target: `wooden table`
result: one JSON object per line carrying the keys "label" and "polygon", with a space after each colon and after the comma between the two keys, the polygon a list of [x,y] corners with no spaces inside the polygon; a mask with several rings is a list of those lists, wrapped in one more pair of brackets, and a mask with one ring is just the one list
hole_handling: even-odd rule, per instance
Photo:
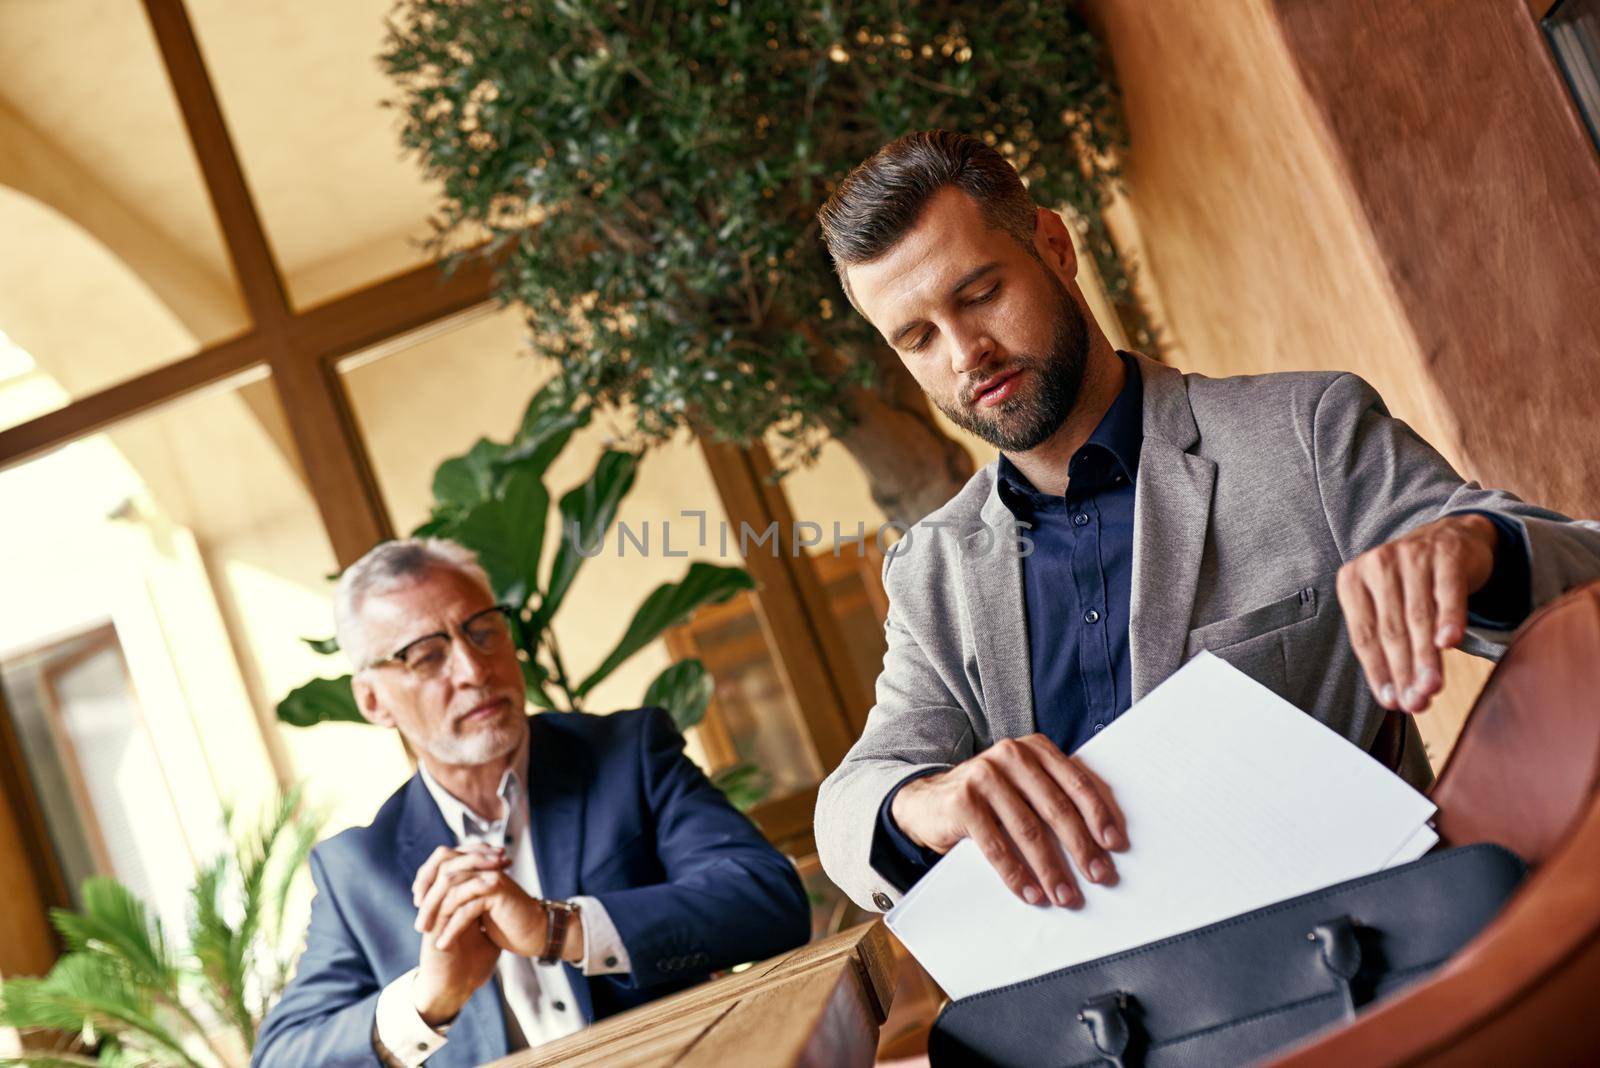
{"label": "wooden table", "polygon": [[874,922],[750,967],[742,971],[602,1021],[577,1034],[494,1062],[495,1068],[604,1066],[608,1068],[720,1068],[735,1064],[749,1068],[848,1068],[873,1064],[879,1028],[889,1012],[898,976],[898,964],[882,922]]}

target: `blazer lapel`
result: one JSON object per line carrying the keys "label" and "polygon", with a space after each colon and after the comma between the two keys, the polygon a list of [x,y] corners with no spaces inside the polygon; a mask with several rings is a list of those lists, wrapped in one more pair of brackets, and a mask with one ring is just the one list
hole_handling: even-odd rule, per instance
{"label": "blazer lapel", "polygon": [[407,783],[404,809],[395,856],[405,886],[409,888],[418,870],[435,849],[441,846],[454,847],[457,841],[418,772]]}
{"label": "blazer lapel", "polygon": [[[542,897],[563,901],[581,893],[579,880],[582,861],[586,794],[592,771],[580,752],[575,751],[563,735],[546,727],[537,715],[530,717],[529,775],[530,827]],[[593,1021],[593,1003],[588,980],[576,967],[564,966],[584,1019]]]}
{"label": "blazer lapel", "polygon": [[1133,562],[1129,636],[1133,698],[1137,701],[1182,665],[1208,529],[1216,464],[1188,451],[1200,440],[1182,375],[1177,370],[1140,357],[1144,386],[1143,441],[1136,480]]}
{"label": "blazer lapel", "polygon": [[1036,731],[1021,560],[1012,547],[1016,522],[993,486],[980,513],[986,529],[967,534],[960,559],[970,621],[976,645],[978,671],[982,687],[983,712],[993,734],[991,741],[1027,735]]}

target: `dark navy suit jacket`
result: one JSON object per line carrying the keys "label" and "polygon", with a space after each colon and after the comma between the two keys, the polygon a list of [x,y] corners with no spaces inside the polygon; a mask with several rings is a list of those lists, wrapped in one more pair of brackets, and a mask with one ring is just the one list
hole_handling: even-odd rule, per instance
{"label": "dark navy suit jacket", "polygon": [[[684,755],[682,736],[659,708],[602,715],[546,712],[530,717],[530,828],[543,895],[556,899],[591,894],[604,905],[630,955],[632,974],[587,978],[569,965],[569,977],[587,1019],[595,1021],[706,979],[712,971],[768,957],[803,944],[809,936],[809,904],[793,867]],[[260,1068],[292,1068],[379,1064],[371,1045],[378,995],[384,986],[417,965],[421,943],[410,889],[416,871],[435,848],[456,841],[419,776],[414,776],[382,806],[370,826],[347,830],[317,845],[309,859],[316,890],[306,944],[294,978],[262,1026],[251,1064]],[[483,1064],[509,1052],[496,977],[469,1000],[429,1065],[445,1068]]]}

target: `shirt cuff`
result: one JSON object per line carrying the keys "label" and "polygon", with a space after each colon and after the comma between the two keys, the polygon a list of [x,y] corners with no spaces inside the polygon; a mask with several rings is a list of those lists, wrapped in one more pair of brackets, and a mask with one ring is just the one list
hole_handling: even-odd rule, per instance
{"label": "shirt cuff", "polygon": [[892,819],[891,806],[900,789],[915,779],[948,770],[943,767],[921,769],[902,780],[886,795],[878,813],[870,855],[870,865],[903,894],[940,859],[940,854],[912,842]]}
{"label": "shirt cuff", "polygon": [[583,941],[583,955],[578,967],[585,976],[631,973],[631,962],[626,948],[604,905],[596,898],[588,896],[570,898],[570,902],[581,909]]}
{"label": "shirt cuff", "polygon": [[1517,523],[1501,515],[1485,510],[1465,510],[1454,514],[1479,515],[1489,520],[1496,528],[1497,536],[1493,568],[1490,577],[1480,589],[1468,597],[1469,626],[1488,630],[1511,631],[1521,624],[1531,612],[1531,568],[1525,534]]}
{"label": "shirt cuff", "polygon": [[413,989],[417,969],[412,969],[387,985],[379,995],[376,1008],[375,1043],[382,1047],[376,1051],[384,1064],[397,1064],[407,1068],[417,1068],[447,1042],[445,1035],[449,1025],[437,1031],[424,1021],[415,1007]]}

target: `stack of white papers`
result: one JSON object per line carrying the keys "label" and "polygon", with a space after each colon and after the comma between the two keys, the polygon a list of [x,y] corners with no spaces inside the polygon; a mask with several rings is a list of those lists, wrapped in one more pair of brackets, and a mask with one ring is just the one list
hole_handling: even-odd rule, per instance
{"label": "stack of white papers", "polygon": [[1086,902],[1080,910],[1026,905],[1006,888],[973,842],[961,841],[886,917],[891,929],[951,998],[964,997],[1147,943],[1420,857],[1438,840],[1427,822],[1436,809],[1427,799],[1355,746],[1219,658],[1202,652],[1074,754],[1107,783],[1125,816],[1130,849],[1113,855],[1120,879],[1109,888],[1078,878]]}

